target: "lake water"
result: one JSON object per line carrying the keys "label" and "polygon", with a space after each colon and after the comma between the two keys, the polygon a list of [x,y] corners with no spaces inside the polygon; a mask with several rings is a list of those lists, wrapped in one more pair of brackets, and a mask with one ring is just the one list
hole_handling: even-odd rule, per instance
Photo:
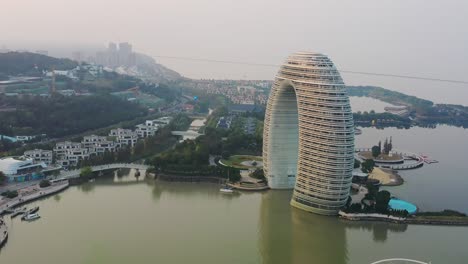
{"label": "lake water", "polygon": [[[28,264],[33,263],[97,263],[101,264],[112,263],[279,263],[369,263],[383,258],[398,257],[414,258],[439,263],[466,263],[468,256],[466,245],[468,241],[468,227],[428,226],[411,226],[381,223],[362,223],[346,222],[334,217],[325,217],[303,212],[289,206],[290,191],[270,191],[259,193],[243,193],[235,195],[220,194],[217,184],[172,183],[147,180],[136,181],[132,175],[121,178],[101,178],[92,183],[71,187],[64,192],[35,202],[31,205],[39,205],[42,219],[29,223],[6,217],[10,234],[9,241],[0,252],[0,263]],[[430,200],[437,200],[441,196],[433,193]],[[422,188],[414,192],[425,192]]]}

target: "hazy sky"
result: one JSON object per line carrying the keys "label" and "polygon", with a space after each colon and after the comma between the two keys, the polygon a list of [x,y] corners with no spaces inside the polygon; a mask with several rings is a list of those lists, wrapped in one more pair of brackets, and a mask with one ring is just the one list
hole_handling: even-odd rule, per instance
{"label": "hazy sky", "polygon": [[[136,50],[152,55],[179,56],[276,64],[280,64],[289,53],[300,50],[316,51],[328,54],[340,69],[412,75],[451,79],[468,80],[468,0],[360,0],[348,1],[282,0],[129,0],[0,0],[0,43],[12,48],[25,48],[32,49],[55,46],[78,47],[82,45],[102,47],[109,41],[130,41]],[[348,84],[373,84],[414,94],[440,102],[460,103],[468,105],[468,85],[460,85],[370,77],[342,74]],[[253,67],[183,61],[170,59],[157,60],[189,77],[200,78],[229,78],[272,79],[277,71],[274,67]]]}

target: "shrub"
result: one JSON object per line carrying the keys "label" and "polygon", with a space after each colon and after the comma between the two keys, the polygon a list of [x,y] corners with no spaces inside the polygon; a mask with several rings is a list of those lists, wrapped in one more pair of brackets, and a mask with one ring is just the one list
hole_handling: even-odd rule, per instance
{"label": "shrub", "polygon": [[250,177],[257,179],[261,179],[259,180],[265,179],[264,173],[263,169],[257,169],[249,175],[252,176]]}
{"label": "shrub", "polygon": [[12,198],[14,198],[18,196],[18,192],[16,190],[14,191],[7,191],[3,193],[2,192],[2,196],[4,196],[11,199]]}
{"label": "shrub", "polygon": [[42,188],[49,187],[51,184],[49,180],[42,180],[39,184],[40,187]]}

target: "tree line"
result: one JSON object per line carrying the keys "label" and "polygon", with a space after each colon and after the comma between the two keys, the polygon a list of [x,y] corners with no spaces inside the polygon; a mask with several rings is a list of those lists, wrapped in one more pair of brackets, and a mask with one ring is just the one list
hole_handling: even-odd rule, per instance
{"label": "tree line", "polygon": [[74,96],[66,97],[59,95],[55,95],[48,98],[36,96],[30,96],[12,97],[0,96],[0,105],[3,104],[15,105],[18,109],[14,112],[0,113],[0,134],[9,135],[31,135],[46,134],[50,137],[59,137],[78,133],[93,129],[103,127],[123,121],[146,115],[146,110],[140,105],[111,96],[100,95],[90,96]]}

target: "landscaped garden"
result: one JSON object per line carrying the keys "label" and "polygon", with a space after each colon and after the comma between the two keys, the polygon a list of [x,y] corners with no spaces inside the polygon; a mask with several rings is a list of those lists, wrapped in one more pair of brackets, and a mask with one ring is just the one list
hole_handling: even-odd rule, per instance
{"label": "landscaped garden", "polygon": [[249,169],[258,168],[263,166],[263,161],[262,157],[258,156],[244,155],[233,155],[226,159],[221,159],[221,163],[227,166],[228,166],[241,169]]}

